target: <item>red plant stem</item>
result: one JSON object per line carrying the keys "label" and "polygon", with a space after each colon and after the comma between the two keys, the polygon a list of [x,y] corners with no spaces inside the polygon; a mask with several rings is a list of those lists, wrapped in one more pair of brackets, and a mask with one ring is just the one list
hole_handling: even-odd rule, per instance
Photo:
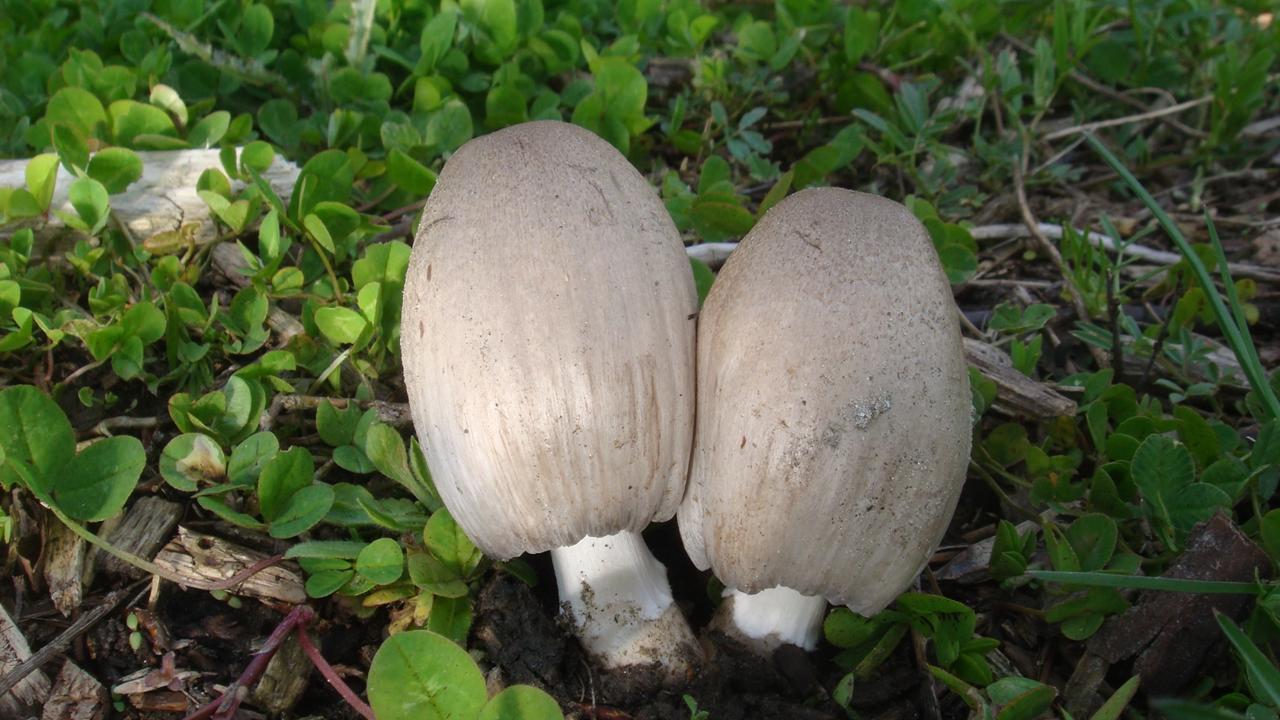
{"label": "red plant stem", "polygon": [[345,682],[323,656],[312,642],[305,628],[300,627],[297,634],[299,644],[323,677],[339,694],[345,701],[363,717],[369,720],[377,720],[370,706],[363,701]]}
{"label": "red plant stem", "polygon": [[221,697],[212,701],[186,717],[185,720],[203,720],[210,718],[217,720],[231,720],[252,685],[260,679],[272,657],[291,632],[296,628],[303,628],[314,619],[315,613],[308,607],[304,605],[295,608],[278,624],[261,648],[253,657],[240,676],[224,692]]}

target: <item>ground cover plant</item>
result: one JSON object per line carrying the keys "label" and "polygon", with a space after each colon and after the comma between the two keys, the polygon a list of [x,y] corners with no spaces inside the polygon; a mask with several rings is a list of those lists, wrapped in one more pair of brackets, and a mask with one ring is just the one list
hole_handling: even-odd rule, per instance
{"label": "ground cover plant", "polygon": [[[1280,276],[1279,28],[1269,2],[1177,0],[901,3],[487,0],[427,2],[0,0],[0,248],[0,640],[0,715],[7,717],[232,717],[663,718],[1078,717],[1269,718],[1280,712],[1280,592],[1272,579],[1280,556],[1280,341],[1276,283]],[[925,224],[948,276],[966,337],[973,406],[973,452],[957,515],[915,587],[873,618],[830,609],[819,650],[755,658],[708,631],[709,661],[683,690],[663,690],[594,668],[556,618],[555,587],[545,555],[496,562],[482,556],[443,507],[407,414],[399,353],[401,296],[418,214],[444,161],[468,139],[532,118],[570,120],[609,141],[652,183],[684,238],[703,298],[733,243],[790,192],[830,184],[900,200]],[[695,631],[704,630],[722,588],[685,559],[674,523],[645,533]]]}

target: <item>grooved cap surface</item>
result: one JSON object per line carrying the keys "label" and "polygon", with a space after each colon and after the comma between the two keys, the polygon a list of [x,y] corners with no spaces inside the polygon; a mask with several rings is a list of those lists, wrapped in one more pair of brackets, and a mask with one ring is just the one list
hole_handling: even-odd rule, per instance
{"label": "grooved cap surface", "polygon": [[485,553],[500,559],[572,544],[587,535],[605,536],[671,517],[683,493],[692,433],[695,289],[679,234],[653,188],[611,145],[584,129],[560,122],[532,122],[511,127],[468,141],[445,165],[423,214],[406,279],[401,336],[406,385],[416,429],[441,496],[460,525]]}
{"label": "grooved cap surface", "polygon": [[780,584],[869,614],[883,608],[915,578],[946,530],[964,480],[970,449],[971,399],[956,313],[949,286],[925,229],[903,205],[872,195],[829,188],[806,190],[785,199],[766,214],[729,258],[700,312],[697,431],[688,493],[678,515],[685,545],[696,565],[710,567],[726,585],[751,594]]}

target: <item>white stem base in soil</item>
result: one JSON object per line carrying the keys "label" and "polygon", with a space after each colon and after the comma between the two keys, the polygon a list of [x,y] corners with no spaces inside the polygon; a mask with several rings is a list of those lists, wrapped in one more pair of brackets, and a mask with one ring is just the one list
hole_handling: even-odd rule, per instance
{"label": "white stem base in soil", "polygon": [[768,653],[782,644],[792,644],[811,651],[817,647],[827,604],[825,598],[804,595],[783,585],[752,594],[747,594],[735,589],[727,589],[724,593],[725,600],[718,612],[714,623],[727,633],[762,652]]}
{"label": "white stem base in soil", "polygon": [[626,531],[611,536],[586,538],[574,545],[551,550],[562,606],[571,616],[583,646],[602,665],[608,668],[658,664],[668,684],[681,684],[687,681],[700,655],[699,648],[687,623],[674,603],[664,566],[653,556],[638,533]]}

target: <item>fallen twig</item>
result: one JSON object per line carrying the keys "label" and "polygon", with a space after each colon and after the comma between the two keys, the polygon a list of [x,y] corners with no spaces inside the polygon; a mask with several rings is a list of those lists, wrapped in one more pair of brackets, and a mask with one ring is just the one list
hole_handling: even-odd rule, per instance
{"label": "fallen twig", "polygon": [[53,640],[42,647],[0,679],[0,696],[5,695],[25,677],[55,656],[61,654],[77,638],[89,630],[107,615],[114,611],[121,602],[132,593],[136,591],[148,581],[139,581],[126,588],[118,589],[110,593],[99,603],[83,614]]}
{"label": "fallen twig", "polygon": [[1116,126],[1156,119],[1188,110],[1210,102],[1214,98],[1206,96],[1178,104],[1142,113],[1077,125],[1048,133],[1042,136],[1043,140],[1049,141],[1094,131],[1103,128]]}

